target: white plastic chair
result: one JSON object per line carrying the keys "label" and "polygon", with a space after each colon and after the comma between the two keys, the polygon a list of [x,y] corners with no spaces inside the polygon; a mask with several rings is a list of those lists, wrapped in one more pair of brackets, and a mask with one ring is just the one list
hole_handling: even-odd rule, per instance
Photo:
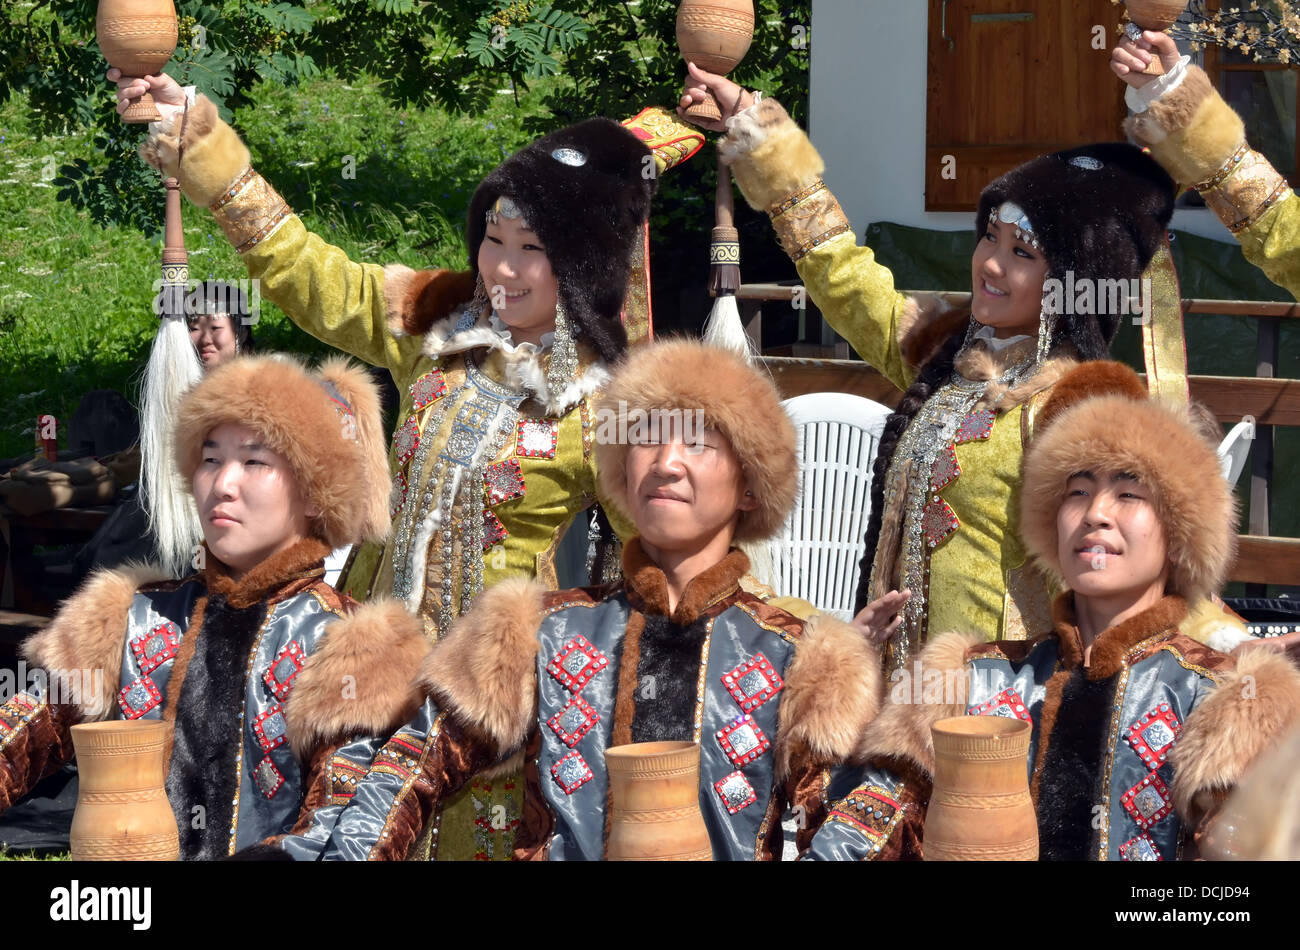
{"label": "white plastic chair", "polygon": [[787,399],[783,404],[796,427],[800,472],[798,500],[790,519],[768,547],[772,563],[769,576],[760,578],[782,596],[799,597],[846,620],[851,618],[864,534],[869,520],[872,467],[890,408],[859,396],[840,393],[814,393]]}
{"label": "white plastic chair", "polygon": [[1217,450],[1222,472],[1229,484],[1235,486],[1245,466],[1255,434],[1255,419],[1248,417],[1232,428],[1223,440]]}

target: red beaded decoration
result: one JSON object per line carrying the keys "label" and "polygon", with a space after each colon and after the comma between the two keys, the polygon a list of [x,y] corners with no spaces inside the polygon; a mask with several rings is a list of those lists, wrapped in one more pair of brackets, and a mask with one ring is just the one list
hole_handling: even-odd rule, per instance
{"label": "red beaded decoration", "polygon": [[1145,831],[1167,816],[1173,809],[1168,789],[1157,773],[1153,771],[1123,794],[1121,803],[1141,829]]}
{"label": "red beaded decoration", "polygon": [[580,787],[592,779],[593,774],[585,760],[579,752],[571,751],[554,764],[551,768],[551,775],[567,795],[571,795]]}
{"label": "red beaded decoration", "polygon": [[509,532],[495,514],[489,509],[484,509],[484,533],[483,546],[486,551],[509,536]]}
{"label": "red beaded decoration", "polygon": [[960,527],[960,521],[951,507],[941,498],[934,496],[924,509],[922,515],[922,531],[929,547],[933,549],[940,545]]}
{"label": "red beaded decoration", "polygon": [[264,676],[264,683],[277,699],[283,702],[288,696],[292,687],[292,681],[297,676],[305,662],[305,655],[296,641],[291,641],[279,652]]}
{"label": "red beaded decoration", "polygon": [[552,459],[556,457],[556,449],[558,437],[558,422],[544,419],[520,419],[517,425],[516,454],[523,457]]}
{"label": "red beaded decoration", "polygon": [[412,399],[412,411],[421,410],[447,393],[448,389],[443,373],[440,369],[434,369],[418,378],[410,387],[410,392]]}
{"label": "red beaded decoration", "polygon": [[713,785],[728,813],[734,815],[757,800],[757,795],[747,778],[739,771],[733,771]]}
{"label": "red beaded decoration", "polygon": [[580,693],[582,689],[594,676],[608,665],[608,660],[605,654],[593,646],[583,636],[575,636],[567,641],[564,646],[548,664],[547,671],[574,694]]}
{"label": "red beaded decoration", "polygon": [[419,430],[418,421],[413,417],[408,417],[405,423],[394,433],[394,450],[397,463],[402,466],[413,457],[417,450],[419,442]]}
{"label": "red beaded decoration", "polygon": [[266,756],[254,767],[253,774],[254,780],[262,794],[269,799],[273,797],[283,785],[285,780],[270,758]]}
{"label": "red beaded decoration", "polygon": [[277,703],[257,717],[253,725],[253,730],[261,747],[267,752],[285,743],[287,728],[282,705]]}
{"label": "red beaded decoration", "polygon": [[582,697],[575,694],[564,707],[547,721],[549,726],[566,746],[573,748],[582,738],[600,719],[599,715]]}
{"label": "red beaded decoration", "polygon": [[749,714],[737,718],[734,722],[715,733],[715,737],[730,760],[737,766],[743,766],[763,755],[771,746],[770,741]]}
{"label": "red beaded decoration", "polygon": [[1122,860],[1129,861],[1162,861],[1163,857],[1150,836],[1144,832],[1119,847],[1119,852]]}
{"label": "red beaded decoration", "polygon": [[968,711],[968,715],[989,715],[1007,718],[1016,718],[1028,722],[1032,722],[1032,718],[1023,699],[1015,689],[1007,688],[1002,691],[986,702],[971,707]]}
{"label": "red beaded decoration", "polygon": [[983,441],[988,439],[991,435],[996,414],[993,409],[982,409],[970,412],[960,425],[954,438],[954,444],[962,444],[973,441]]}
{"label": "red beaded decoration", "polygon": [[118,700],[125,719],[132,720],[140,718],[160,704],[162,700],[160,692],[150,677],[146,675],[136,679],[120,690]]}
{"label": "red beaded decoration", "polygon": [[762,653],[757,653],[751,659],[722,675],[721,679],[724,686],[744,711],[750,712],[758,708],[783,688],[783,680]]}
{"label": "red beaded decoration", "polygon": [[1151,770],[1155,769],[1164,763],[1181,731],[1181,724],[1168,703],[1161,703],[1127,729],[1126,740]]}
{"label": "red beaded decoration", "polygon": [[142,673],[148,674],[176,655],[180,642],[180,633],[175,624],[169,621],[155,626],[149,633],[140,635],[131,642],[131,648]]}
{"label": "red beaded decoration", "polygon": [[932,465],[930,481],[930,488],[934,493],[942,490],[958,478],[962,472],[960,465],[956,457],[954,445],[948,445],[942,449]]}
{"label": "red beaded decoration", "polygon": [[484,472],[484,478],[489,504],[494,506],[524,496],[526,489],[525,481],[518,462],[513,457],[487,466]]}

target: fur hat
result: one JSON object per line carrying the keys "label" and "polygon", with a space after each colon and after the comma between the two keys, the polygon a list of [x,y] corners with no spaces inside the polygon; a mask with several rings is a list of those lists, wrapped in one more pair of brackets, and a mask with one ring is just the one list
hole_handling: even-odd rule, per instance
{"label": "fur hat", "polygon": [[[1077,471],[1130,472],[1153,493],[1172,563],[1168,592],[1192,599],[1219,591],[1236,553],[1237,504],[1233,491],[1223,478],[1216,451],[1186,409],[1147,397],[1136,373],[1118,363],[1102,361],[1082,363],[1059,382],[1042,410],[1034,438],[1024,456],[1020,508],[1020,532],[1029,552],[1057,578],[1063,577],[1058,552],[1057,516],[1069,477]],[[1109,388],[1098,380],[1114,382]]]}
{"label": "fur hat", "polygon": [[[1155,160],[1135,146],[1118,142],[1093,144],[1041,156],[1023,164],[990,183],[981,193],[976,222],[977,241],[984,235],[991,211],[1008,201],[1018,205],[1027,217],[1036,239],[1049,264],[1049,275],[1063,282],[1070,271],[1076,280],[1114,280],[1139,278],[1166,237],[1176,198],[1174,182]],[[1068,314],[1070,337],[1101,355],[1119,327],[1119,314]]]}
{"label": "fur hat", "polygon": [[470,202],[466,232],[470,266],[476,277],[478,252],[486,231],[485,215],[502,195],[513,200],[545,247],[567,315],[600,355],[612,365],[628,348],[620,317],[635,243],[640,240],[657,182],[652,152],[634,134],[614,121],[595,117],[548,134],[512,155],[482,181]]}
{"label": "fur hat", "polygon": [[365,371],[341,357],[330,358],[314,373],[296,360],[285,356],[239,357],[212,370],[182,399],[177,418],[175,448],[178,468],[188,484],[203,458],[203,444],[212,429],[226,422],[244,425],[257,432],[266,446],[286,457],[305,499],[322,513],[311,521],[311,534],[333,547],[366,539],[383,540],[389,529],[389,481],[378,390]]}
{"label": "fur hat", "polygon": [[[691,340],[675,339],[636,348],[614,374],[599,404],[600,415],[635,410],[703,410],[707,423],[724,434],[741,463],[748,486],[758,500],[758,509],[742,513],[735,537],[738,541],[764,540],[779,531],[795,502],[798,467],[795,450],[795,430],[772,383],[747,363],[742,355]],[[626,440],[597,438],[596,456],[602,495],[628,514]]]}

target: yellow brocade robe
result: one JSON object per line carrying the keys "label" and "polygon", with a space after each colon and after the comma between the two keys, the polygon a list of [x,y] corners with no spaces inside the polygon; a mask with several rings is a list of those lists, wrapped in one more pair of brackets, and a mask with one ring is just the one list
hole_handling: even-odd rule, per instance
{"label": "yellow brocade robe", "polygon": [[[595,399],[608,374],[603,362],[580,341],[576,380],[561,394],[550,394],[546,379],[548,353],[528,344],[516,346],[484,316],[455,312],[422,337],[402,336],[385,296],[386,268],[355,261],[308,230],[297,216],[273,210],[284,203],[257,177],[217,211],[231,234],[230,220],[242,215],[275,223],[240,250],[251,277],[261,280],[261,291],[312,336],[372,364],[388,368],[399,388],[400,402],[390,463],[394,478],[392,501],[395,525],[386,545],[367,544],[357,549],[340,587],[359,599],[396,594],[423,622],[431,638],[439,636],[444,592],[449,589],[452,619],[469,606],[464,584],[472,578],[471,595],[511,574],[526,574],[556,588],[554,553],[572,519],[596,498],[596,472],[591,441]],[[444,859],[509,859],[523,799],[523,784],[517,773],[480,778],[444,807],[425,842]],[[477,476],[482,486],[472,502],[453,504],[450,519],[450,558],[444,558],[439,505],[447,482]],[[438,460],[459,428],[477,440],[478,465],[464,467]],[[413,569],[409,590],[394,590],[395,564]],[[468,572],[461,552],[467,543],[484,545]],[[622,538],[633,533],[611,510],[611,521]],[[396,545],[405,543],[407,557],[395,558]]]}
{"label": "yellow brocade robe", "polygon": [[[887,478],[881,539],[872,579],[873,597],[896,587],[911,587],[914,596],[904,612],[906,630],[895,639],[894,665],[901,665],[929,634],[952,630],[980,631],[987,639],[1020,639],[1051,627],[1049,583],[1031,567],[1017,531],[1021,454],[1033,428],[1033,417],[1055,381],[1074,361],[1063,357],[1032,368],[1034,340],[993,354],[978,343],[966,350],[955,365],[961,384],[937,389],[903,435]],[[858,246],[844,212],[819,177],[824,166],[806,136],[777,103],[769,99],[735,119],[719,147],[730,158],[735,178],[751,204],[770,213],[780,242],[793,260],[810,296],[828,320],[862,358],[904,391],[914,380],[928,349],[923,337],[932,333],[936,345],[962,323],[938,295],[905,295],[896,290],[892,273],[877,262],[870,248]],[[926,465],[908,458],[909,442],[919,455],[934,456]],[[1024,368],[1011,379],[998,379],[1016,364]],[[938,405],[943,394],[952,396],[951,408]],[[922,438],[922,428],[931,426],[933,437]],[[927,454],[918,443],[934,442]]]}

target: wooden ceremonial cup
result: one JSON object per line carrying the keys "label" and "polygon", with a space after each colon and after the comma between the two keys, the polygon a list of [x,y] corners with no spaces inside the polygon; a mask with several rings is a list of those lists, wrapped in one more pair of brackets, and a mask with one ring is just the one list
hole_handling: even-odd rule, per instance
{"label": "wooden ceremonial cup", "polygon": [[88,861],[175,860],[179,857],[179,839],[176,821],[165,791],[166,753],[172,724],[154,720],[150,721],[105,721],[71,726],[79,776],[78,798],[70,833],[71,859]]}
{"label": "wooden ceremonial cup", "polygon": [[[99,0],[96,21],[96,38],[109,65],[120,70],[124,78],[139,78],[160,73],[174,54],[178,38],[177,18],[172,0]],[[121,117],[127,124],[144,124],[162,119],[151,95],[146,93],[131,102]]]}
{"label": "wooden ceremonial cup", "polygon": [[[676,38],[684,60],[695,63],[709,72],[725,75],[742,61],[753,39],[755,18],[752,0],[681,0],[676,21]],[[712,120],[721,120],[721,113],[712,95],[686,109],[686,116]]]}
{"label": "wooden ceremonial cup", "polygon": [[[1143,30],[1161,32],[1169,30],[1182,14],[1187,5],[1186,0],[1124,0],[1130,21]],[[1152,62],[1143,70],[1143,74],[1156,76],[1163,75],[1164,69],[1159,57],[1153,56]]]}
{"label": "wooden ceremonial cup", "polygon": [[935,780],[923,832],[923,851],[925,860],[983,861],[990,860],[1038,860],[1038,837],[1035,813],[1029,791],[1027,761],[1031,729],[1027,721],[993,716],[967,716],[940,720],[931,727],[935,756]]}
{"label": "wooden ceremonial cup", "polygon": [[637,743],[608,748],[604,753],[609,776],[611,819],[606,855],[606,860],[712,861],[711,844],[699,805],[699,771],[700,747],[697,743],[677,741]]}

